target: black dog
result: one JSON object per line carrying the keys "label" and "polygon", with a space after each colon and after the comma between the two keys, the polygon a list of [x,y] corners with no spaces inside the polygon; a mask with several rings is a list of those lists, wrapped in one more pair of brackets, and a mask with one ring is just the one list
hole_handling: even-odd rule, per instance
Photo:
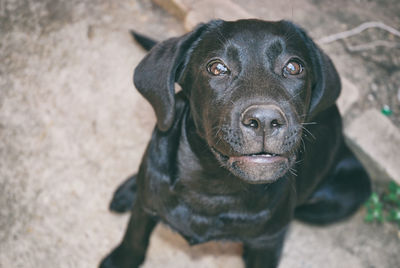
{"label": "black dog", "polygon": [[[341,220],[355,211],[370,194],[370,181],[364,169],[345,144],[342,135],[341,119],[335,102],[340,92],[340,79],[331,61],[298,26],[286,21],[270,22],[255,20],[228,22],[218,20],[198,26],[195,30],[179,38],[173,38],[154,46],[135,70],[134,81],[137,89],[153,105],[158,121],[137,175],[130,177],[116,192],[111,208],[119,212],[133,208],[128,228],[121,244],[102,262],[101,267],[138,267],[144,260],[150,234],[158,221],[163,221],[193,244],[219,239],[243,241],[246,267],[277,267],[285,235],[291,220],[295,218],[314,224],[324,224]],[[182,91],[175,95],[174,82],[181,84]]]}

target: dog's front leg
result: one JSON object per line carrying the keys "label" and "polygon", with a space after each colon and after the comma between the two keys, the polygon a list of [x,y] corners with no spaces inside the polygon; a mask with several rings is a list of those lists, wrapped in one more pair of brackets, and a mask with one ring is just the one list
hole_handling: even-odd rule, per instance
{"label": "dog's front leg", "polygon": [[144,260],[151,233],[157,223],[156,219],[145,212],[142,208],[139,201],[133,206],[131,215],[127,229],[121,244],[112,251],[100,264],[100,268],[137,268]]}
{"label": "dog's front leg", "polygon": [[245,263],[245,268],[275,268],[278,266],[283,246],[286,231],[283,232],[278,234],[278,235],[261,246],[259,245],[255,246],[250,244],[244,244],[244,252],[243,256]]}

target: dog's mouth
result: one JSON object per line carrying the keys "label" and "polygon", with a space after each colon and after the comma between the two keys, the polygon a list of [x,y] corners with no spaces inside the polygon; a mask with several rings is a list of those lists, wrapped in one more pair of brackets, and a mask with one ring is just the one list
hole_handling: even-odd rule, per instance
{"label": "dog's mouth", "polygon": [[285,161],[288,157],[284,156],[284,155],[266,152],[261,152],[259,153],[252,154],[237,156],[232,156],[228,157],[228,161],[232,164],[236,162],[246,163],[251,164],[269,164],[281,161]]}
{"label": "dog's mouth", "polygon": [[214,147],[211,147],[214,154],[217,154],[226,162],[232,163],[237,162],[243,162],[258,164],[266,164],[273,163],[279,161],[283,161],[288,159],[288,156],[284,154],[280,154],[268,152],[262,152],[247,154],[239,155],[235,155],[229,156],[222,153]]}
{"label": "dog's mouth", "polygon": [[212,150],[221,164],[227,168],[232,173],[246,182],[255,184],[268,183],[274,182],[286,173],[294,162],[296,157],[295,154],[280,154],[268,152],[261,152],[248,154],[227,156],[217,150],[216,148],[212,147]]}

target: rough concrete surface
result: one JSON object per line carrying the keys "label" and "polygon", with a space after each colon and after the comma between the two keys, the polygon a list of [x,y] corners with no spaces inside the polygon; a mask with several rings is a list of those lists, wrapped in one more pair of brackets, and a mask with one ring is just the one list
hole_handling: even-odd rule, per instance
{"label": "rough concrete surface", "polygon": [[[212,19],[221,19],[230,21],[235,20],[246,18],[255,18],[251,13],[247,12],[239,5],[229,0],[221,1],[203,0],[201,1],[197,1],[194,3],[190,3],[190,7],[184,19],[184,26],[187,31],[192,30],[197,24],[208,21]],[[173,2],[177,0],[171,1]]]}
{"label": "rough concrete surface", "polygon": [[[95,267],[103,256],[118,243],[125,229],[128,215],[114,215],[107,210],[108,203],[117,185],[127,176],[136,171],[155,121],[151,107],[134,89],[132,82],[132,69],[146,53],[132,42],[127,30],[135,29],[161,39],[183,33],[183,27],[179,22],[147,1],[124,1],[100,0],[85,2],[76,0],[66,1],[41,0],[36,1],[18,0],[0,0],[0,237],[0,268],[67,267]],[[362,210],[350,220],[322,229],[294,222],[285,247],[281,267],[397,267],[400,262],[400,245],[396,228],[390,225],[378,226],[364,224]],[[212,242],[190,248],[180,236],[160,224],[153,234],[147,260],[143,267],[242,267],[240,244]]]}
{"label": "rough concrete surface", "polygon": [[[366,111],[350,123],[346,129],[346,132],[348,140],[353,146],[352,146],[359,157],[364,159],[369,158],[368,161],[370,164],[366,166],[371,174],[378,174],[387,178],[394,178],[400,185],[400,171],[399,167],[400,159],[400,154],[392,152],[400,152],[400,130],[395,127],[390,121],[390,120],[384,117],[376,110],[371,109]],[[380,168],[383,170],[373,170],[374,166],[376,169]],[[361,132],[364,135],[360,135]],[[372,164],[378,162],[378,164]],[[390,143],[386,141],[391,141]]]}

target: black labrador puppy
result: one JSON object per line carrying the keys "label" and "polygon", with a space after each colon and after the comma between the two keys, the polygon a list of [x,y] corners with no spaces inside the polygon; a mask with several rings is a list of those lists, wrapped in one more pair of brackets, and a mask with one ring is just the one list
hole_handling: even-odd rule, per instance
{"label": "black labrador puppy", "polygon": [[[287,21],[269,22],[258,20],[242,20],[231,22],[217,20],[199,26],[191,32],[181,37],[170,39],[155,45],[135,70],[134,79],[135,86],[154,108],[157,118],[157,124],[137,175],[130,177],[116,192],[111,208],[117,211],[133,210],[123,242],[100,264],[101,268],[122,267],[138,267],[144,260],[150,234],[158,221],[162,221],[186,238],[190,244],[223,239],[243,242],[246,268],[277,267],[283,246],[284,238],[293,217],[312,224],[326,224],[340,220],[352,214],[370,194],[370,180],[363,167],[344,143],[340,114],[335,104],[340,92],[340,79],[331,61],[301,28]],[[181,85],[182,91],[175,95],[174,82]]]}

